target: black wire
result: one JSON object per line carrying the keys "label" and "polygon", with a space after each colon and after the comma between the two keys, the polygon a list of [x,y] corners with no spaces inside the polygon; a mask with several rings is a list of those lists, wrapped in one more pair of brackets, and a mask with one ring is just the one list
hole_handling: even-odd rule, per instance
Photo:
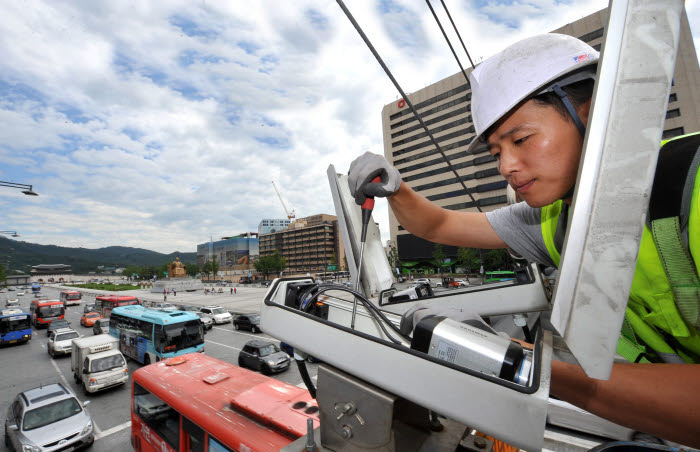
{"label": "black wire", "polygon": [[[385,335],[393,342],[397,344],[402,345],[403,343],[399,340],[393,337],[386,329],[382,323],[382,321],[390,325],[389,326],[396,330],[395,326],[380,312],[376,314],[372,312],[371,308],[373,307],[372,303],[365,299],[361,296],[358,297],[359,294],[353,291],[347,290],[349,292],[354,294],[373,317],[375,319]],[[330,290],[340,290],[336,287],[330,287],[323,290],[323,292]],[[313,298],[317,297],[322,292],[320,289],[319,293],[315,294]],[[399,332],[399,335],[407,340],[410,340],[406,338]],[[377,314],[379,314],[379,318],[378,319]]]}
{"label": "black wire", "polygon": [[428,136],[430,140],[445,161],[452,172],[453,172],[467,194],[472,201],[479,212],[483,212],[479,205],[466,185],[461,177],[457,172],[418,113],[417,110],[400,86],[371,43],[359,25],[346,7],[342,0],[336,0],[336,1],[348,18],[378,62],[392,82]]}
{"label": "black wire", "polygon": [[403,344],[402,341],[395,338],[387,331],[382,322],[386,323],[392,329],[402,338],[407,341],[411,341],[410,337],[404,335],[400,331],[382,312],[361,294],[344,286],[331,283],[312,287],[308,289],[299,297],[302,301],[314,288],[318,288],[318,290],[309,300],[309,306],[313,306],[313,302],[322,294],[331,290],[337,290],[347,292],[355,296],[365,307],[378,323],[379,326],[387,337],[393,342],[397,344]]}
{"label": "black wire", "polygon": [[456,26],[446,5],[443,0],[440,0],[445,10],[450,21],[451,22],[460,42],[468,58],[473,69],[475,68],[474,62],[472,60],[469,53],[466,48],[466,47]]}
{"label": "black wire", "polygon": [[429,0],[425,0],[429,8],[447,43],[459,67],[466,80],[468,85],[470,85],[469,79],[448,37],[444,29]]}
{"label": "black wire", "polygon": [[[323,288],[322,292],[326,292],[330,290],[338,290],[345,291],[351,293],[357,297],[363,304],[369,310],[374,312],[379,318],[390,326],[399,336],[410,342],[411,338],[401,333],[400,329],[393,324],[376,306],[359,293],[352,290],[344,286],[335,286],[333,287],[329,287]],[[377,317],[373,315],[376,319]]]}
{"label": "black wire", "polygon": [[295,360],[301,376],[312,398],[316,400],[316,389],[310,377],[307,369],[304,360],[300,360],[295,358]]}

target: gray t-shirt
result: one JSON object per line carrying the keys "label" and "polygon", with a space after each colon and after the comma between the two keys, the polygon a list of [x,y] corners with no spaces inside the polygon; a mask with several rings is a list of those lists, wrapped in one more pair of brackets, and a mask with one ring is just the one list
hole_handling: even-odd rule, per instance
{"label": "gray t-shirt", "polygon": [[542,235],[540,218],[541,214],[541,208],[532,208],[525,202],[521,202],[486,213],[487,220],[500,238],[514,251],[530,261],[542,264],[549,267],[556,267],[548,252]]}

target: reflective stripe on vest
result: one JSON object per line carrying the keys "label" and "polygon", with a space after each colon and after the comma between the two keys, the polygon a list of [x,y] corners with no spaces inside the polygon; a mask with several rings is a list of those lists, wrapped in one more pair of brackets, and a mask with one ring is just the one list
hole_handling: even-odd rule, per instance
{"label": "reflective stripe on vest", "polygon": [[[656,357],[650,357],[653,361],[700,363],[700,336],[696,328],[685,321],[676,304],[675,298],[651,231],[646,225],[643,233],[636,267],[623,326],[617,352],[626,359],[632,362],[645,362],[648,349],[653,350]],[[700,274],[700,183],[700,168],[695,176],[691,201],[688,226],[689,250],[695,264],[696,269]],[[555,244],[555,236],[563,202],[560,200],[541,209],[541,229],[544,243],[551,258],[558,268],[560,261],[560,253]],[[700,300],[695,301],[700,305]]]}

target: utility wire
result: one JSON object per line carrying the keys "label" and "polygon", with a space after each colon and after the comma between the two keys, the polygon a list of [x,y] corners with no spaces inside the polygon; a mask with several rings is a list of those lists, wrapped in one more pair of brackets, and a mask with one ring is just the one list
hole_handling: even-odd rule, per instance
{"label": "utility wire", "polygon": [[336,0],[338,4],[341,8],[354,27],[398,91],[430,139],[431,143],[434,145],[458,180],[469,197],[472,201],[479,212],[483,212],[479,205],[466,185],[463,180],[449,160],[444,152],[422,119],[417,110],[400,86],[370,41],[345,5],[342,0]]}
{"label": "utility wire", "polygon": [[469,79],[448,37],[444,29],[429,0],[425,0],[436,22],[439,27],[441,32],[455,59],[459,67],[467,82],[467,85],[470,85]]}
{"label": "utility wire", "polygon": [[450,21],[451,22],[460,42],[468,58],[473,69],[475,68],[474,62],[472,60],[468,51],[467,50],[465,45],[457,28],[445,3],[444,0],[440,0],[445,10]]}

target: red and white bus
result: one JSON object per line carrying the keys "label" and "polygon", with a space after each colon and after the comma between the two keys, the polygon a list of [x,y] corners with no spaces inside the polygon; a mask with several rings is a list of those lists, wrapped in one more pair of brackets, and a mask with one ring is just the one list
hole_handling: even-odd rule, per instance
{"label": "red and white bus", "polygon": [[120,306],[135,305],[142,304],[135,296],[105,295],[98,295],[95,300],[95,310],[101,314],[102,314],[103,318],[109,318],[112,310],[113,309]]}
{"label": "red and white bus", "polygon": [[53,320],[64,319],[65,309],[63,302],[59,300],[37,299],[31,302],[30,307],[30,312],[32,316],[32,322],[35,328],[42,328],[47,327]]}
{"label": "red and white bus", "polygon": [[69,290],[65,290],[60,293],[59,299],[63,302],[65,306],[74,305],[79,305],[81,302],[82,296],[80,292],[76,291]]}
{"label": "red and white bus", "polygon": [[319,425],[318,406],[306,390],[259,374],[199,353],[193,353],[172,358],[135,370],[132,380],[131,441],[136,452],[197,451],[206,452],[255,451],[277,451],[306,434],[307,419],[312,419],[315,427]]}

